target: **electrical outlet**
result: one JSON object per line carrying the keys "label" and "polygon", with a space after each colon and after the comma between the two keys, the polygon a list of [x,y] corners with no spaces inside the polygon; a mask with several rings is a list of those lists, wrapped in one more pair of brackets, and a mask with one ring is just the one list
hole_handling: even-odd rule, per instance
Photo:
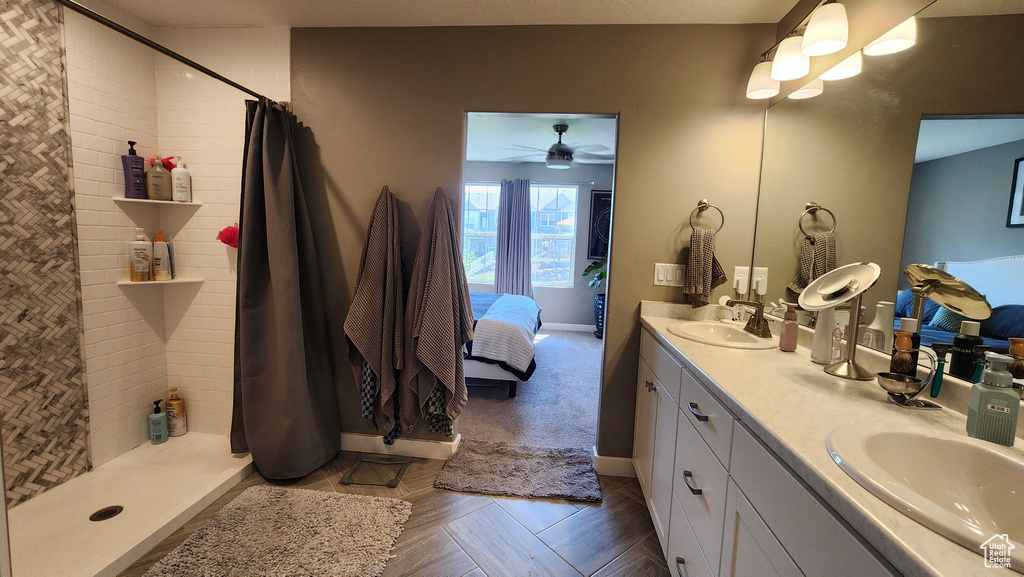
{"label": "electrical outlet", "polygon": [[684,265],[664,263],[655,263],[654,276],[654,280],[653,284],[657,286],[683,286],[684,273],[685,269]]}
{"label": "electrical outlet", "polygon": [[753,269],[752,284],[755,294],[762,295],[766,294],[768,285],[768,267],[754,267]]}
{"label": "electrical outlet", "polygon": [[748,292],[750,268],[749,267],[743,266],[736,266],[734,270],[733,283],[734,290],[740,295],[744,295]]}

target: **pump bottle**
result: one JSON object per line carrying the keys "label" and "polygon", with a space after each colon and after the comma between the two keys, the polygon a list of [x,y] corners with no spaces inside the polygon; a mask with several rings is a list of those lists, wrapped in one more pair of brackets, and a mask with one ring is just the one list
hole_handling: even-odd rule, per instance
{"label": "pump bottle", "polygon": [[149,417],[150,440],[153,445],[161,444],[167,441],[168,437],[168,426],[166,413],[162,412],[160,406],[161,400],[154,401],[154,411]]}
{"label": "pump bottle", "polygon": [[1005,368],[1014,360],[1009,356],[988,352],[986,356],[987,366],[983,374],[982,381],[973,385],[969,405],[967,419],[967,431],[969,436],[1008,446],[1014,445],[1019,408],[1021,401],[1020,397],[1013,389],[1012,375]]}

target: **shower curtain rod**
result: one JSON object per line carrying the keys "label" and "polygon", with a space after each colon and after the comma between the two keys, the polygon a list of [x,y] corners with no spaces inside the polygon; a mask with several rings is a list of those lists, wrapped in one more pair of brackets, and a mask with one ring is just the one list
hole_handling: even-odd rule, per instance
{"label": "shower curtain rod", "polygon": [[60,4],[159,52],[184,64],[208,76],[225,83],[254,97],[272,102],[274,101],[197,63],[174,51],[116,22],[111,20],[73,0],[55,0]]}

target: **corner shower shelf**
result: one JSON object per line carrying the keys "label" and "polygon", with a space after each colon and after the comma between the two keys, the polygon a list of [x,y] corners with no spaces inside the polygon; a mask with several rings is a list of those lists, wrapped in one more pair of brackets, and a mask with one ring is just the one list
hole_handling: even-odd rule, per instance
{"label": "corner shower shelf", "polygon": [[204,279],[196,278],[177,278],[169,281],[143,281],[135,282],[128,280],[118,281],[116,286],[144,286],[163,285],[186,284],[200,284],[204,282]]}
{"label": "corner shower shelf", "polygon": [[119,205],[141,205],[164,206],[195,207],[203,206],[201,202],[184,202],[166,201],[143,199],[133,199],[121,197],[113,197],[113,201]]}

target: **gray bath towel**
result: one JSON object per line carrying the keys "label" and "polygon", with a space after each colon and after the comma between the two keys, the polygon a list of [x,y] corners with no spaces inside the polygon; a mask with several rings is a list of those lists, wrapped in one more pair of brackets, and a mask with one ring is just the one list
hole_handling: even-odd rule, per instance
{"label": "gray bath towel", "polygon": [[439,382],[444,386],[447,417],[453,420],[460,415],[468,399],[463,369],[463,346],[473,338],[473,317],[468,288],[459,247],[459,235],[449,202],[442,189],[437,188],[423,230],[413,268],[406,311],[405,338],[405,367],[401,375],[400,407],[403,430],[409,431],[423,415],[430,395]]}
{"label": "gray bath towel", "polygon": [[373,411],[378,429],[383,433],[391,432],[395,424],[395,409],[397,381],[397,372],[403,367],[404,325],[404,298],[402,272],[401,240],[398,228],[397,201],[386,185],[378,196],[365,238],[352,303],[344,323],[344,330],[349,342],[349,355],[357,383],[361,383],[364,359],[376,377],[377,387],[373,399]]}
{"label": "gray bath towel", "polygon": [[704,228],[694,228],[691,236],[689,257],[684,280],[683,291],[685,295],[685,301],[695,308],[707,305],[712,290],[727,280],[724,270],[715,255],[715,231]]}
{"label": "gray bath towel", "polygon": [[836,268],[836,241],[834,233],[827,232],[816,232],[806,235],[803,241],[801,249],[799,270],[797,276],[787,284],[787,288],[795,293],[800,293],[812,281],[824,274]]}

